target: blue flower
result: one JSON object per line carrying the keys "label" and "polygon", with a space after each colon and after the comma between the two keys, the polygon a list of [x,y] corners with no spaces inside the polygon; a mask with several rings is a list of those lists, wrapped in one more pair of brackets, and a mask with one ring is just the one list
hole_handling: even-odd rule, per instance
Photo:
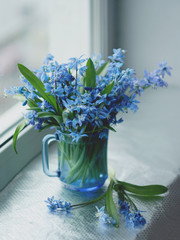
{"label": "blue flower", "polygon": [[159,74],[160,73],[164,79],[165,74],[168,74],[170,76],[171,75],[171,71],[169,71],[173,68],[169,66],[167,66],[167,62],[165,61],[163,61],[163,62],[159,64],[159,68],[160,67],[157,71],[156,69],[156,73]]}
{"label": "blue flower", "polygon": [[37,118],[37,113],[34,111],[29,111],[28,113],[24,115],[24,118],[28,120],[29,124],[34,125],[35,125]]}
{"label": "blue flower", "polygon": [[47,200],[44,201],[47,203],[47,206],[51,212],[57,211],[57,210],[69,212],[71,209],[71,203],[64,201],[60,200],[62,199],[56,200],[55,201],[54,197],[53,195],[50,199],[48,196]]}
{"label": "blue flower", "polygon": [[84,77],[87,69],[87,66],[82,66],[84,67],[79,68],[79,71],[80,75]]}
{"label": "blue flower", "polygon": [[12,95],[17,93],[17,88],[12,86],[11,85],[11,89],[6,89],[5,87],[4,91],[5,95]]}
{"label": "blue flower", "polygon": [[54,196],[53,195],[50,199],[48,196],[47,200],[44,201],[47,203],[47,207],[48,207],[50,211],[54,211],[57,210],[58,207],[57,202],[58,201],[54,200]]}
{"label": "blue flower", "polygon": [[120,206],[120,213],[124,215],[125,216],[126,224],[129,227],[140,227],[145,225],[146,223],[146,222],[145,218],[141,215],[139,210],[135,211],[130,209],[130,206],[128,202],[124,202],[121,200],[118,201],[118,202]]}
{"label": "blue flower", "polygon": [[108,217],[110,216],[104,212],[105,208],[105,206],[104,206],[99,209],[96,205],[97,212],[95,214],[96,217],[99,218],[100,221],[104,223],[107,223],[115,225],[116,223],[116,222],[112,217]]}
{"label": "blue flower", "polygon": [[17,91],[19,94],[23,94],[24,87],[22,86],[20,86]]}
{"label": "blue flower", "polygon": [[46,65],[45,64],[42,68],[42,72],[40,77],[41,81],[46,82],[47,82],[49,78],[48,74],[50,71]]}
{"label": "blue flower", "polygon": [[82,64],[85,60],[86,59],[82,59],[82,55],[83,56],[82,54],[79,58],[71,58],[69,59],[70,61],[68,65],[70,69],[76,69],[74,70],[78,69],[78,66]]}
{"label": "blue flower", "polygon": [[129,212],[130,206],[128,202],[124,202],[121,200],[118,201],[118,202],[121,207],[120,210],[121,213],[126,216],[128,213],[129,215]]}
{"label": "blue flower", "polygon": [[125,50],[123,50],[120,48],[118,49],[113,49],[113,53],[115,53],[113,55],[108,57],[111,61],[118,61],[123,63],[125,61],[123,60],[124,56]]}
{"label": "blue flower", "polygon": [[102,56],[103,55],[99,54],[96,56],[94,53],[92,56],[92,60],[94,64],[96,69],[101,67],[105,62],[102,58]]}
{"label": "blue flower", "polygon": [[46,58],[43,63],[45,64],[49,64],[50,61],[53,61],[54,57],[52,54],[48,54]]}
{"label": "blue flower", "polygon": [[25,100],[22,104],[22,106],[25,106],[27,104],[27,100]]}
{"label": "blue flower", "polygon": [[63,98],[65,96],[64,91],[64,90],[60,84],[55,90],[54,88],[54,92],[56,96]]}
{"label": "blue flower", "polygon": [[49,83],[44,83],[44,86],[46,91],[44,92],[48,92],[47,93],[52,91],[53,89],[52,85]]}
{"label": "blue flower", "polygon": [[101,131],[99,134],[99,138],[101,139],[105,138],[106,140],[108,137],[108,130],[104,129],[106,130]]}
{"label": "blue flower", "polygon": [[138,211],[132,212],[129,213],[126,217],[126,223],[128,227],[134,227],[132,228],[140,227],[144,226],[146,223],[146,222],[145,218],[141,215],[139,209]]}
{"label": "blue flower", "polygon": [[84,130],[84,128],[83,128],[79,131],[81,132],[72,132],[74,131],[70,130],[71,133],[70,134],[72,137],[74,142],[75,141],[77,143],[81,137],[87,137],[88,135],[87,134],[83,134]]}

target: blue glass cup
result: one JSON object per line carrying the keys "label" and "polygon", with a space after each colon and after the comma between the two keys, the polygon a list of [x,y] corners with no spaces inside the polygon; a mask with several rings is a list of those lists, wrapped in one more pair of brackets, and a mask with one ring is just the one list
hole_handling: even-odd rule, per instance
{"label": "blue glass cup", "polygon": [[[97,189],[101,187],[105,182],[108,176],[107,167],[107,154],[108,134],[108,130],[105,135],[104,133],[100,139],[100,133],[90,134],[87,136],[83,136],[79,138],[78,142],[73,141],[72,135],[66,134],[61,134],[60,137],[57,133],[55,134],[49,134],[44,137],[42,143],[42,158],[43,170],[46,175],[50,177],[58,177],[63,183],[65,187],[72,190],[83,191],[92,191]],[[49,143],[53,141],[58,141],[58,171],[49,171],[48,147]]]}

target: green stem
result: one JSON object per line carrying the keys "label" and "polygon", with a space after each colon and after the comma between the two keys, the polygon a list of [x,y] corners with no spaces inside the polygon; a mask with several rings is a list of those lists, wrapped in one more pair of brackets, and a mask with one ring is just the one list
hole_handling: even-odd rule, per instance
{"label": "green stem", "polygon": [[106,193],[107,192],[104,193],[99,197],[95,199],[88,202],[77,204],[71,205],[71,207],[75,207],[86,206],[94,203],[99,201],[103,198],[105,197]]}
{"label": "green stem", "polygon": [[127,200],[130,204],[131,208],[135,207],[134,208],[134,210],[137,211],[138,209],[134,203],[125,191],[124,190],[124,194],[127,199]]}

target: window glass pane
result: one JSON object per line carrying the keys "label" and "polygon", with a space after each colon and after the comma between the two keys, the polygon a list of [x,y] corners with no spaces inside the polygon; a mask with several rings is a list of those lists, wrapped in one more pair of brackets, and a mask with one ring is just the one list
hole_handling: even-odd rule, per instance
{"label": "window glass pane", "polygon": [[17,62],[22,63],[31,69],[41,67],[44,59],[49,52],[52,53],[59,62],[65,62],[71,57],[77,57],[83,54],[88,57],[90,53],[90,0],[67,0],[49,0],[45,1],[41,0],[0,0],[1,4],[0,13],[0,115],[8,109],[18,101],[12,97],[4,98],[2,96],[5,87],[8,89],[12,86],[22,85],[19,79],[19,72],[17,68]]}
{"label": "window glass pane", "polygon": [[14,104],[17,103],[17,100],[11,97],[5,98],[2,97],[5,88],[9,89],[12,86],[17,86],[21,84],[19,80],[19,73],[17,69],[17,62],[23,63],[31,68],[40,66],[43,60],[48,52],[48,44],[47,13],[47,6],[46,1],[40,0],[15,0],[17,1],[9,0],[0,0],[1,4],[0,13],[0,114],[4,113],[7,110]]}

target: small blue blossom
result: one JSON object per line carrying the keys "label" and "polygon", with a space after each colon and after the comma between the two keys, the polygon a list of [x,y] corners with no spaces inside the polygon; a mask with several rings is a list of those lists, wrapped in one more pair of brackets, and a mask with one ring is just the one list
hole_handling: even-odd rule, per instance
{"label": "small blue blossom", "polygon": [[101,139],[105,138],[106,140],[108,137],[108,130],[104,129],[106,130],[101,131],[99,134],[99,138]]}
{"label": "small blue blossom", "polygon": [[125,217],[125,219],[127,227],[134,227],[132,228],[144,226],[146,223],[146,222],[145,218],[141,215],[139,210],[135,211],[130,209],[130,206],[128,202],[124,202],[121,200],[118,201],[118,202],[120,206],[120,213],[124,215]]}
{"label": "small blue blossom", "polygon": [[44,201],[47,203],[47,207],[48,207],[50,211],[56,211],[58,207],[57,202],[58,201],[54,200],[54,196],[53,195],[50,199],[48,196],[47,200]]}
{"label": "small blue blossom", "polygon": [[47,200],[44,201],[47,203],[47,206],[51,212],[53,212],[59,210],[69,212],[71,209],[71,203],[60,200],[62,199],[56,200],[55,201],[54,197],[53,195],[50,199],[48,196]]}
{"label": "small blue blossom", "polygon": [[128,227],[134,227],[132,228],[140,227],[144,226],[146,223],[146,222],[145,218],[141,215],[139,209],[138,211],[130,212],[130,213],[126,215],[126,223]]}
{"label": "small blue blossom", "polygon": [[84,77],[86,72],[87,68],[88,67],[84,66],[80,68],[79,67],[79,71],[80,75]]}
{"label": "small blue blossom", "polygon": [[85,60],[86,59],[82,59],[82,55],[83,56],[82,54],[79,58],[72,58],[68,59],[70,60],[69,64],[69,68],[71,69],[75,69],[76,70],[80,64],[81,65]]}
{"label": "small blue blossom", "polygon": [[17,88],[12,86],[11,85],[11,89],[6,89],[5,87],[4,91],[5,95],[12,95],[17,93]]}
{"label": "small blue blossom", "polygon": [[17,91],[19,94],[23,94],[23,91],[24,87],[20,86]]}
{"label": "small blue blossom", "polygon": [[123,50],[120,48],[118,49],[113,49],[113,55],[108,57],[110,60],[114,61],[118,61],[123,63],[125,61],[123,60],[124,56],[125,50]]}
{"label": "small blue blossom", "polygon": [[94,64],[96,69],[101,67],[105,62],[102,58],[102,56],[103,55],[99,54],[97,56],[94,54],[92,54],[92,60]]}
{"label": "small blue blossom", "polygon": [[168,62],[164,61],[158,65],[160,66],[158,67],[161,67],[157,70],[156,71],[157,74],[161,73],[161,74],[164,79],[165,74],[168,74],[170,76],[171,75],[171,71],[172,67],[168,66],[167,67],[167,63]]}
{"label": "small blue blossom", "polygon": [[116,222],[112,217],[108,217],[110,216],[104,212],[105,208],[105,206],[104,206],[99,209],[96,205],[97,212],[95,214],[96,217],[99,218],[100,221],[107,224],[107,223],[115,225],[116,223]]}
{"label": "small blue blossom", "polygon": [[82,128],[80,132],[74,132],[70,130],[71,131],[70,135],[73,137],[73,141],[75,141],[77,143],[78,142],[80,138],[89,136],[87,134],[83,134],[84,130],[84,128]]}
{"label": "small blue blossom", "polygon": [[52,54],[48,54],[46,58],[43,63],[45,64],[49,64],[50,61],[53,61],[54,57]]}
{"label": "small blue blossom", "polygon": [[120,211],[123,215],[127,215],[129,212],[130,206],[128,202],[124,202],[120,200],[118,202],[120,206],[121,206]]}
{"label": "small blue blossom", "polygon": [[22,106],[25,106],[27,104],[27,100],[25,100],[22,104]]}
{"label": "small blue blossom", "polygon": [[29,111],[28,113],[24,115],[24,118],[28,120],[29,124],[34,125],[35,125],[37,117],[37,115],[35,111]]}
{"label": "small blue blossom", "polygon": [[52,85],[49,83],[44,83],[44,86],[46,91],[44,92],[48,92],[47,93],[52,91],[53,89]]}

